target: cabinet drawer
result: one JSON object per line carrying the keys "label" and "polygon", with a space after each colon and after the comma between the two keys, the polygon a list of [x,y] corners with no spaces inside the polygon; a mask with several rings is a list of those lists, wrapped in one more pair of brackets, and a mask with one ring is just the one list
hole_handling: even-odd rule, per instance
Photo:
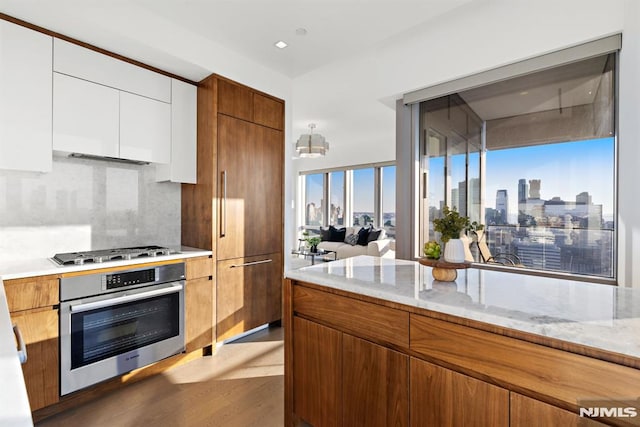
{"label": "cabinet drawer", "polygon": [[21,279],[4,280],[4,286],[10,312],[13,312],[43,307],[49,307],[59,303],[59,282],[57,276],[40,276]]}
{"label": "cabinet drawer", "polygon": [[199,257],[197,258],[189,258],[185,260],[186,268],[186,276],[187,280],[205,277],[212,276],[213,272],[213,261],[211,257]]}
{"label": "cabinet drawer", "polygon": [[60,39],[54,38],[53,70],[65,74],[157,100],[167,103],[171,102],[171,78],[115,58]]}
{"label": "cabinet drawer", "polygon": [[385,344],[389,344],[403,348],[409,348],[409,314],[402,311],[317,290],[298,285],[294,285],[293,290],[293,308],[294,312],[311,318],[325,324],[365,339]]}
{"label": "cabinet drawer", "polygon": [[413,354],[421,355],[427,360],[453,367],[458,371],[509,389],[520,392],[528,392],[535,391],[536,395],[546,396],[548,402],[577,412],[577,400],[588,398],[595,399],[625,399],[636,394],[640,383],[640,370],[627,367],[585,356],[575,354],[496,334],[423,316],[411,314],[410,321],[411,350]]}

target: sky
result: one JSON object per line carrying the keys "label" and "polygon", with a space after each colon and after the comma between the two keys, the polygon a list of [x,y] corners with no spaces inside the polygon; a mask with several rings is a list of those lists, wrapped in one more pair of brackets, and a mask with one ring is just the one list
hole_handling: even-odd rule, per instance
{"label": "sky", "polygon": [[486,154],[486,183],[485,206],[495,208],[496,194],[500,188],[508,191],[510,216],[517,214],[518,180],[522,178],[528,180],[541,179],[540,198],[547,200],[557,196],[566,201],[575,201],[576,195],[585,191],[591,195],[593,204],[603,204],[603,215],[609,220],[613,213],[615,184],[614,167],[614,138],[604,138],[585,141],[572,142],[490,151]]}

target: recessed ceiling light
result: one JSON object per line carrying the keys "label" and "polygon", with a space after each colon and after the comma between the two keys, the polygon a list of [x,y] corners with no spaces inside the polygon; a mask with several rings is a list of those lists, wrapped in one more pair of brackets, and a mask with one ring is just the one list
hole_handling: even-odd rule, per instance
{"label": "recessed ceiling light", "polygon": [[307,34],[307,30],[304,28],[299,28],[295,30],[295,34],[299,36],[303,36]]}
{"label": "recessed ceiling light", "polygon": [[279,41],[277,41],[274,45],[280,49],[283,49],[287,47],[288,45],[287,43],[281,40]]}
{"label": "recessed ceiling light", "polygon": [[520,95],[524,96],[528,94],[530,92],[526,91],[522,91],[521,93],[520,91]]}

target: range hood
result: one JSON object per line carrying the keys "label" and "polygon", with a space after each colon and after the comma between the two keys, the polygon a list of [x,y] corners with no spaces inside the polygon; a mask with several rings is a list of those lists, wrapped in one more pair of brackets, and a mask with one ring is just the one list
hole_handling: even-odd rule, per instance
{"label": "range hood", "polygon": [[151,162],[143,161],[133,160],[103,156],[99,156],[80,153],[71,153],[68,157],[84,159],[106,161],[115,162],[127,164],[138,165],[147,165]]}

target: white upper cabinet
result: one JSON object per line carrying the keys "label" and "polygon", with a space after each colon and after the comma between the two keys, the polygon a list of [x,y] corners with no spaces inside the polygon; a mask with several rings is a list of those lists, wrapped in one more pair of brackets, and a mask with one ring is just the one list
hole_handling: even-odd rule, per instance
{"label": "white upper cabinet", "polygon": [[152,162],[157,163],[169,163],[171,159],[171,104],[120,91],[120,157],[126,159]]}
{"label": "white upper cabinet", "polygon": [[57,72],[97,83],[168,103],[171,102],[171,79],[168,77],[83,47],[58,39],[54,39],[54,51],[53,70]]}
{"label": "white upper cabinet", "polygon": [[111,157],[119,157],[119,90],[53,72],[53,149],[65,152],[72,152]]}
{"label": "white upper cabinet", "polygon": [[0,168],[44,172],[52,171],[51,133],[52,129],[52,80],[51,76],[52,52],[52,38],[41,33],[1,20],[0,25]]}
{"label": "white upper cabinet", "polygon": [[172,78],[171,128],[171,161],[169,165],[157,165],[157,180],[196,184],[197,172],[197,87]]}

